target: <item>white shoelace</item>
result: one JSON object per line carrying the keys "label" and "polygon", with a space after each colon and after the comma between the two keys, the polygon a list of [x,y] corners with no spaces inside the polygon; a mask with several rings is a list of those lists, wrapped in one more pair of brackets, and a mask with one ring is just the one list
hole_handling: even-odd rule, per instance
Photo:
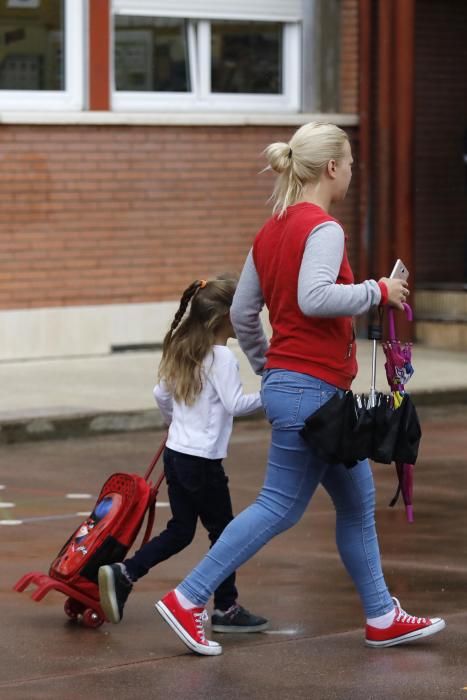
{"label": "white shoelace", "polygon": [[204,628],[204,624],[208,621],[209,618],[206,609],[199,613],[193,613],[194,615],[196,627],[200,638],[202,642],[206,641]]}
{"label": "white shoelace", "polygon": [[417,624],[424,623],[428,622],[427,618],[416,617],[409,614],[401,608],[399,600],[397,598],[393,597],[398,613],[396,617],[395,621],[400,622],[411,624]]}

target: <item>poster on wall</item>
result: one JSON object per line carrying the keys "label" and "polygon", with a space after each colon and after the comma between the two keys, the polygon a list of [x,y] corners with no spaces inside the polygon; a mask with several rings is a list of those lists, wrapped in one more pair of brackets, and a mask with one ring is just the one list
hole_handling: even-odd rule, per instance
{"label": "poster on wall", "polygon": [[7,8],[22,8],[35,9],[40,7],[41,0],[7,0]]}

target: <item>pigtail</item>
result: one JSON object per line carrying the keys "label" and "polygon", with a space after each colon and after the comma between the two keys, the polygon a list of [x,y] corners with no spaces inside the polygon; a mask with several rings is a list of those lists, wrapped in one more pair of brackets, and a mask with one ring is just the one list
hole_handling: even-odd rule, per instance
{"label": "pigtail", "polygon": [[175,315],[169,330],[166,335],[163,342],[163,355],[168,351],[172,338],[174,332],[181,322],[191,300],[199,289],[206,285],[205,280],[197,280],[191,284],[188,288],[186,288],[181,297],[179,307]]}

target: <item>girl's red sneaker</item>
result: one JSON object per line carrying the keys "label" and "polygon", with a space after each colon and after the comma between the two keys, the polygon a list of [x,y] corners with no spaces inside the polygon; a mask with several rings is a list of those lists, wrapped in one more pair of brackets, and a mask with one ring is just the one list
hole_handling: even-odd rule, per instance
{"label": "girl's red sneaker", "polygon": [[444,629],[445,625],[445,621],[440,618],[422,618],[410,615],[401,608],[399,600],[394,596],[395,610],[393,623],[388,628],[381,629],[366,625],[366,645],[373,647],[388,647],[406,643],[416,641],[424,637],[430,636]]}
{"label": "girl's red sneaker", "polygon": [[204,655],[218,655],[222,653],[222,646],[216,642],[207,640],[205,636],[204,627],[204,622],[208,620],[208,616],[206,610],[200,607],[192,608],[187,610],[181,606],[174,591],[171,591],[159,601],[155,605],[156,609],[162,617],[184,643],[186,646],[196,653]]}

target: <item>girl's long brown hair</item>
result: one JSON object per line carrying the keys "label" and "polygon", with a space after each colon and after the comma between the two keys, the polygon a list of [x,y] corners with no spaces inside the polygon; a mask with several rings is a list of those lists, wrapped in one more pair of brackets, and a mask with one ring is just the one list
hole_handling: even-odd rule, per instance
{"label": "girl's long brown hair", "polygon": [[[158,377],[166,382],[175,400],[192,406],[203,387],[203,362],[214,344],[216,333],[224,322],[231,305],[237,282],[235,278],[222,277],[205,283],[199,280],[192,283],[183,293],[180,304],[170,328],[164,339],[162,357],[159,367]],[[189,304],[189,315],[182,321]]]}

